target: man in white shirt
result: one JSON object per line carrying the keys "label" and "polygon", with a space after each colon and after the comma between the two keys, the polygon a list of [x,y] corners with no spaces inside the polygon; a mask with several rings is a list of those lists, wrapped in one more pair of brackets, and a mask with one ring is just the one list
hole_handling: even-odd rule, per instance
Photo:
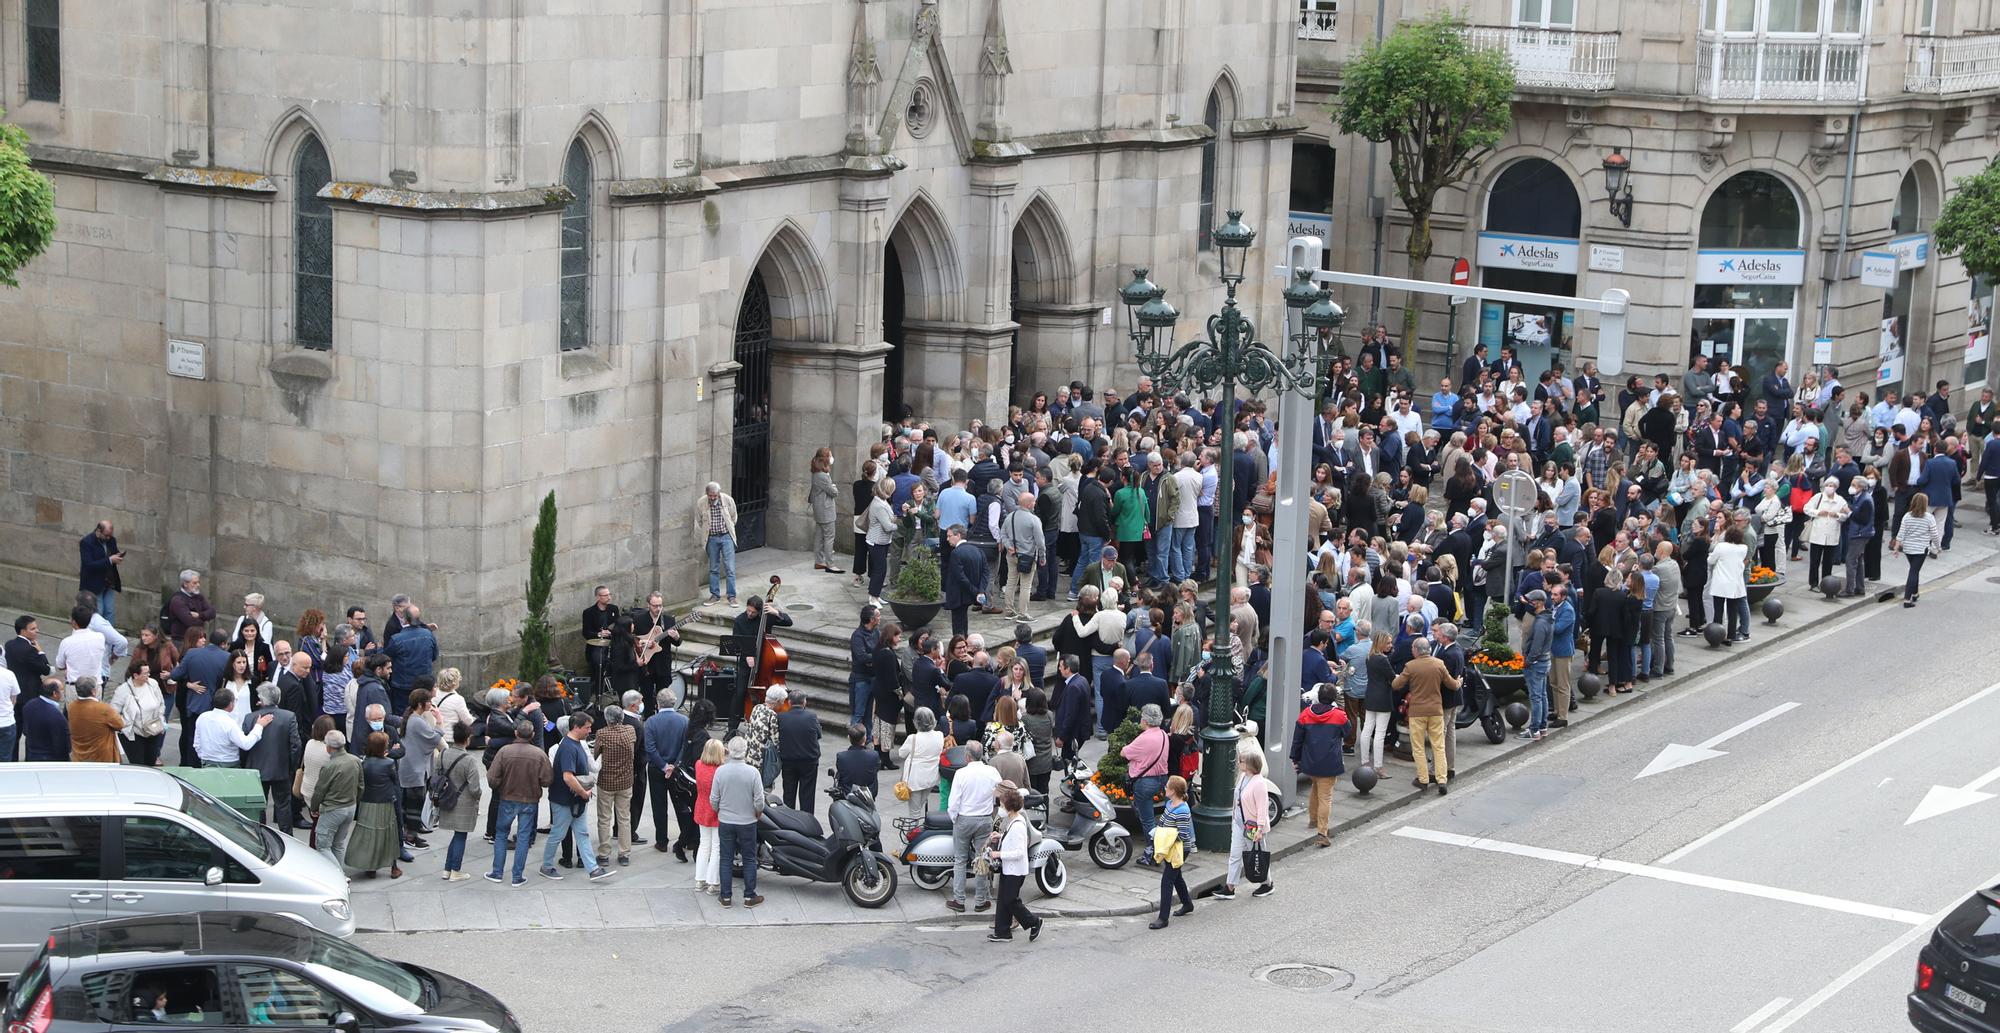
{"label": "man in white shirt", "polygon": [[[976,741],[964,744],[969,763],[953,774],[951,793],[947,810],[953,826],[954,857],[952,891],[947,907],[956,912],[964,912],[964,883],[976,851],[983,850],[993,827],[994,792],[1002,778],[997,770],[983,761],[983,745]],[[987,879],[974,874],[976,910],[983,912],[991,907]]]}
{"label": "man in white shirt", "polygon": [[103,636],[107,645],[106,657],[100,685],[111,685],[111,666],[117,660],[130,655],[130,643],[99,610],[97,594],[87,591],[79,591],[75,601],[76,605],[92,610],[92,618],[88,627]]}
{"label": "man in white shirt", "polygon": [[1410,398],[1406,396],[1397,399],[1394,411],[1388,417],[1394,422],[1399,436],[1406,436],[1413,433],[1421,435],[1424,429],[1422,417],[1412,411]]}
{"label": "man in white shirt", "polygon": [[89,628],[94,611],[78,605],[71,610],[72,632],[60,642],[53,666],[62,672],[61,676],[66,688],[72,689],[78,678],[87,677],[103,679],[108,671],[109,646],[104,635]]}
{"label": "man in white shirt", "polygon": [[194,739],[195,752],[202,767],[239,767],[243,753],[259,742],[265,728],[273,718],[272,714],[260,715],[246,733],[231,710],[235,702],[234,691],[225,687],[215,693],[213,708],[201,714],[197,720]]}
{"label": "man in white shirt", "polygon": [[0,762],[12,762],[16,760],[18,731],[16,715],[16,703],[20,693],[18,681],[12,671],[0,665]]}

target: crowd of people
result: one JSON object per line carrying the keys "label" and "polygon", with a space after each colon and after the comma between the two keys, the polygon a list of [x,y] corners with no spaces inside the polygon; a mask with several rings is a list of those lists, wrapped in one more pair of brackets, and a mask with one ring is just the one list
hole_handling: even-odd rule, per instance
{"label": "crowd of people", "polygon": [[[888,775],[914,815],[941,808],[966,826],[951,903],[962,910],[966,869],[996,852],[1012,877],[1007,791],[1048,792],[1055,767],[1132,719],[1142,732],[1126,750],[1147,865],[1192,849],[1154,828],[1184,823],[1214,671],[1224,662],[1238,675],[1234,712],[1250,736],[1272,690],[1302,695],[1293,759],[1314,785],[1308,818],[1326,846],[1332,789],[1350,756],[1384,774],[1406,738],[1414,785],[1445,792],[1456,761],[1455,715],[1481,678],[1476,638],[1491,607],[1505,608],[1530,698],[1529,740],[1566,727],[1579,663],[1614,694],[1673,673],[1676,641],[1719,623],[1728,644],[1750,638],[1749,589],[1792,573],[1854,597],[1884,579],[1883,552],[1904,556],[1903,606],[1919,603],[1924,560],[1950,548],[1967,482],[1983,490],[1989,534],[2000,534],[2000,451],[1992,390],[1956,414],[1945,382],[1928,394],[1848,392],[1829,368],[1793,383],[1783,362],[1753,385],[1725,361],[1605,386],[1590,362],[1572,375],[1557,365],[1528,382],[1510,346],[1490,361],[1483,345],[1425,395],[1380,326],[1337,360],[1304,457],[1280,456],[1272,414],[1257,400],[1188,399],[1141,380],[1128,395],[1075,382],[1010,410],[1004,422],[947,433],[909,416],[885,427],[851,485],[852,576],[869,596],[850,638],[848,748],[833,760],[838,781],[877,790]],[[254,592],[220,620],[193,570],[133,637],[115,630],[122,550],[108,521],[79,542],[81,578],[67,636],[50,659],[34,617],[17,620],[0,683],[0,754],[160,765],[177,716],[180,763],[257,769],[275,825],[310,829],[315,845],[365,875],[400,869],[437,829],[451,833],[444,878],[459,881],[468,837],[482,826],[496,856],[486,878],[520,884],[534,837],[546,835],[539,873],[555,880],[566,866],[601,880],[628,862],[650,796],[654,849],[696,864],[699,887],[731,901],[730,857],[754,856],[757,815],[781,780],[786,806],[814,807],[822,728],[799,694],[775,687],[743,718],[750,655],[717,697],[677,702],[670,686],[679,631],[660,591],[622,612],[602,585],[580,620],[590,677],[616,704],[574,708],[558,680],[481,690],[440,664],[438,629],[400,595],[378,640],[364,607],[348,606],[340,623],[308,608],[283,639]],[[1276,471],[1284,461],[1309,462],[1303,669],[1298,685],[1267,685]],[[735,500],[710,483],[693,503],[712,601],[734,603]],[[949,627],[903,628],[883,616],[884,583],[922,553],[936,560]],[[816,525],[815,568],[840,577],[832,452],[821,449],[804,490]],[[1222,615],[1201,594],[1228,532],[1235,590]],[[739,643],[791,618],[753,593],[735,622]],[[1539,486],[1531,511],[1499,512],[1495,485],[1516,470]],[[1261,809],[1239,809],[1227,900],[1259,831]],[[972,610],[1017,620],[1011,642],[989,642],[968,627]],[[1048,642],[1033,641],[1030,603],[1068,603]],[[998,779],[967,779],[948,751],[973,745]],[[757,903],[754,862],[743,869],[747,905]],[[1232,496],[1217,497],[1226,461]]]}

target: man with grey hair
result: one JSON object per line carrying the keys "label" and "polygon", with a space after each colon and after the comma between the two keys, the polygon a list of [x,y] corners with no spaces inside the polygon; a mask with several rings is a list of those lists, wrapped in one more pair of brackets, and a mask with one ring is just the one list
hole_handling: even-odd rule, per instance
{"label": "man with grey hair", "polygon": [[235,698],[234,691],[226,687],[214,691],[212,709],[201,713],[197,720],[194,742],[195,753],[201,767],[239,767],[243,753],[256,745],[261,740],[266,727],[275,719],[269,714],[249,714],[247,726],[240,726],[231,711]]}
{"label": "man with grey hair", "polygon": [[703,543],[708,562],[708,605],[722,602],[721,590],[726,577],[727,603],[733,607],[737,602],[735,567],[737,508],[735,500],[722,491],[718,483],[712,481],[705,484],[704,495],[694,504],[693,521],[697,539]]}
{"label": "man with grey hair", "polygon": [[313,822],[312,843],[319,851],[339,865],[344,854],[347,840],[352,830],[361,788],[361,760],[346,751],[347,737],[337,729],[327,733],[323,744],[309,744],[308,749],[325,749],[326,757],[306,805]]}
{"label": "man with grey hair", "polygon": [[[1461,633],[1457,624],[1449,621],[1440,621],[1431,627],[1432,654],[1445,665],[1448,674],[1463,681],[1466,664],[1464,649],[1457,641]],[[1455,711],[1462,707],[1466,701],[1462,689],[1452,689],[1445,694],[1445,711],[1444,734],[1447,776],[1451,778],[1455,774],[1458,731]]]}
{"label": "man with grey hair", "polygon": [[266,823],[281,832],[293,829],[292,784],[301,756],[301,731],[294,714],[282,707],[282,693],[277,685],[267,681],[256,686],[256,708],[244,716],[242,724],[246,733],[260,721],[267,726],[257,743],[244,751],[243,766],[258,771],[266,802]]}
{"label": "man with grey hair", "polygon": [[[642,743],[648,766],[648,783],[653,806],[654,848],[658,853],[673,849],[678,860],[686,861],[685,852],[695,845],[699,831],[693,820],[694,799],[690,788],[675,793],[673,778],[681,758],[689,725],[688,718],[676,709],[676,699],[671,688],[663,688],[656,695],[654,715],[646,720],[642,728]],[[669,809],[679,820],[680,833],[677,843],[669,844]]]}
{"label": "man with grey hair", "polygon": [[730,739],[725,747],[726,762],[714,772],[709,792],[709,805],[716,810],[718,825],[718,844],[719,902],[725,908],[733,905],[732,882],[735,863],[740,859],[747,908],[762,904],[763,897],[756,893],[758,854],[758,819],[766,807],[766,795],[760,773],[747,763],[748,744],[739,736]]}
{"label": "man with grey hair", "polygon": [[1134,804],[1141,826],[1141,840],[1145,848],[1139,863],[1148,867],[1155,864],[1151,849],[1152,832],[1155,822],[1154,797],[1163,791],[1168,777],[1167,757],[1169,750],[1168,736],[1161,727],[1164,717],[1161,708],[1148,704],[1140,712],[1141,731],[1122,751],[1121,755],[1127,764]]}
{"label": "man with grey hair", "polygon": [[994,751],[988,763],[999,773],[1003,781],[1023,789],[1028,787],[1029,773],[1026,760],[1016,749],[1016,740],[1011,732],[1003,730],[994,735]]}
{"label": "man with grey hair", "polygon": [[617,842],[616,860],[620,867],[629,865],[633,836],[633,798],[638,769],[643,765],[638,748],[638,734],[626,720],[627,711],[619,705],[607,705],[603,711],[603,723],[595,735],[596,751],[601,763],[597,783],[595,842],[598,852],[595,862],[599,868],[607,865],[615,831]]}
{"label": "man with grey hair", "polygon": [[205,626],[216,617],[215,609],[201,592],[201,573],[192,569],[183,569],[179,576],[179,590],[167,601],[168,624],[166,630],[170,639],[177,645],[185,643],[188,631],[196,626]]}
{"label": "man with grey hair", "polygon": [[[977,740],[964,744],[968,761],[954,774],[947,813],[952,823],[954,855],[951,895],[945,904],[951,911],[965,912],[965,882],[976,852],[983,850],[993,827],[996,788],[1001,780],[1000,774],[984,760],[984,746]],[[975,910],[982,912],[991,908],[988,880],[974,875]]]}
{"label": "man with grey hair", "polygon": [[97,678],[86,675],[76,679],[74,685],[77,699],[70,706],[67,714],[70,733],[70,760],[78,762],[118,763],[121,757],[117,733],[125,727],[125,722],[116,709],[98,697],[100,684]]}

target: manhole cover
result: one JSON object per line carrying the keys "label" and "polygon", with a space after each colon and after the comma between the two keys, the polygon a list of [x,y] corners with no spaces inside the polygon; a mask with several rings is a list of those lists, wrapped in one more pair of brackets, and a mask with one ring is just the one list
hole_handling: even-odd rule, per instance
{"label": "manhole cover", "polygon": [[2000,584],[2000,576],[1990,576],[1986,578],[1987,583]]}
{"label": "manhole cover", "polygon": [[809,612],[817,609],[816,604],[806,603],[798,603],[794,604],[787,604],[785,608],[789,612]]}
{"label": "manhole cover", "polygon": [[1253,972],[1253,978],[1283,988],[1307,991],[1340,991],[1352,985],[1354,978],[1352,974],[1336,967],[1302,963],[1282,963],[1263,967]]}

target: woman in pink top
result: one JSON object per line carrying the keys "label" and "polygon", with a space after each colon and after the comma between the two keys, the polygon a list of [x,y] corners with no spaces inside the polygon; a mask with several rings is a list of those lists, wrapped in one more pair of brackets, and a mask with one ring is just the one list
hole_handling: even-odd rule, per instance
{"label": "woman in pink top", "polygon": [[1147,704],[1142,708],[1140,716],[1142,731],[1120,752],[1128,765],[1128,776],[1135,809],[1141,825],[1141,841],[1146,845],[1139,864],[1150,867],[1156,863],[1152,855],[1151,839],[1155,821],[1154,797],[1163,792],[1168,774],[1167,761],[1170,743],[1166,732],[1161,728],[1163,716],[1157,704]]}
{"label": "woman in pink top", "polygon": [[[1243,855],[1250,845],[1260,841],[1270,828],[1269,800],[1270,784],[1263,776],[1264,758],[1260,751],[1239,751],[1237,762],[1239,777],[1232,813],[1232,837],[1225,885],[1214,892],[1213,896],[1220,901],[1234,899],[1236,886],[1243,876]],[[1254,897],[1268,896],[1274,889],[1274,883],[1267,880],[1251,893]]]}
{"label": "woman in pink top", "polygon": [[696,858],[697,891],[706,893],[719,890],[719,817],[710,799],[710,787],[717,769],[725,759],[725,750],[720,740],[710,739],[704,747],[695,768],[696,791],[693,813],[699,836]]}

